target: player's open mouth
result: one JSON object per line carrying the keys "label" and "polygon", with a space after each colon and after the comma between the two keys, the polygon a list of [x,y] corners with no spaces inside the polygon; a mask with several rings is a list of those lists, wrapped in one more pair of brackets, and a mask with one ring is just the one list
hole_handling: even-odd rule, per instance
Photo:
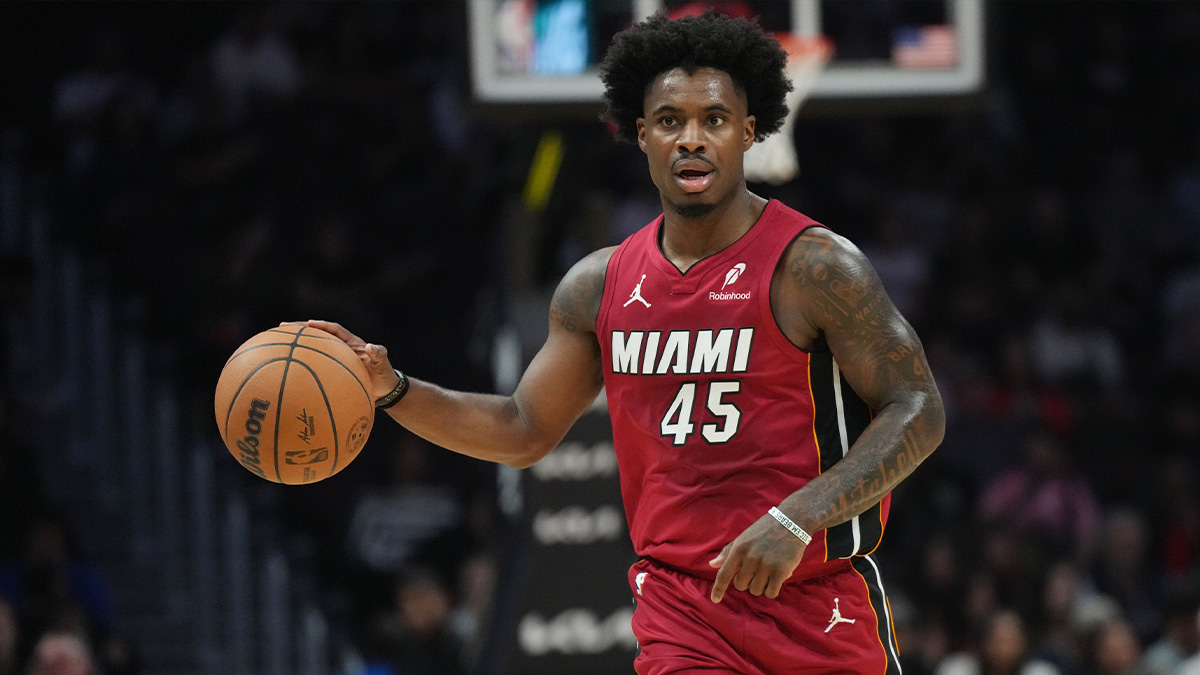
{"label": "player's open mouth", "polygon": [[707,188],[712,181],[714,172],[697,169],[684,169],[676,173],[676,180],[683,190],[687,192],[700,192]]}

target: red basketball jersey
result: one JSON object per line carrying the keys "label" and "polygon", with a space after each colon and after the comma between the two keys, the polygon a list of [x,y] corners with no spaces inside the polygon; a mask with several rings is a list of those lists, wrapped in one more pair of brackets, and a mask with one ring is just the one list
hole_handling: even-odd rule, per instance
{"label": "red basketball jersey", "polygon": [[[708,563],[728,543],[780,501],[841,459],[870,420],[873,412],[849,387],[829,352],[808,353],[792,345],[773,320],[769,292],[772,275],[788,244],[816,222],[773,199],[753,227],[735,243],[681,273],[662,253],[658,243],[662,216],[626,240],[614,253],[608,265],[597,330],[626,513],[636,553],[697,576],[716,578]],[[814,535],[795,578],[816,574],[838,558],[870,553],[878,545],[887,517],[890,496],[855,519]]]}

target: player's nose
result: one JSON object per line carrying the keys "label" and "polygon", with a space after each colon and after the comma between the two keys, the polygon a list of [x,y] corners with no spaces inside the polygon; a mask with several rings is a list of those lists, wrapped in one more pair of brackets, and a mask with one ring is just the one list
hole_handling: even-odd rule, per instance
{"label": "player's nose", "polygon": [[684,124],[681,130],[676,143],[676,149],[679,153],[687,155],[690,154],[702,153],[706,150],[704,137],[702,130],[702,126],[698,120],[691,120]]}

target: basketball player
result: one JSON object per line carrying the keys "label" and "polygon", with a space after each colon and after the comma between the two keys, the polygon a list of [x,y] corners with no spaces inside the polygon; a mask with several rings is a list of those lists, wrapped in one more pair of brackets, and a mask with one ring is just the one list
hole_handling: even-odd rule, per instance
{"label": "basketball player", "polygon": [[602,64],[608,119],[644,152],[665,213],[620,245],[586,256],[567,273],[552,298],[549,336],[510,397],[453,392],[393,371],[385,348],[364,342],[336,323],[309,322],[346,340],[368,367],[379,403],[397,422],[438,445],[478,458],[526,468],[548,454],[605,386],[634,550],[643,558],[628,572],[637,607],[632,625],[641,649],[634,666],[639,673],[899,673],[892,626],[878,568],[871,557],[887,521],[890,491],[938,446],[945,428],[942,404],[917,335],[892,304],[864,254],[844,238],[784,205],[748,192],[742,157],[754,142],[779,129],[786,112],[785,52],[752,22],[710,14],[673,21],[653,17],[617,35]]}

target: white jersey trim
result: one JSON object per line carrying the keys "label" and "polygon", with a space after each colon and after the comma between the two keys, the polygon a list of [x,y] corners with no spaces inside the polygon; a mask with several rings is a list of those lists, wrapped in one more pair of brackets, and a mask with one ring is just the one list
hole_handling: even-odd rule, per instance
{"label": "white jersey trim", "polygon": [[[833,383],[840,439],[843,457],[849,452],[848,436],[841,382],[840,369],[835,358],[832,362]],[[860,517],[856,515],[851,520],[851,526],[853,546],[847,557],[857,555],[861,547]]]}

